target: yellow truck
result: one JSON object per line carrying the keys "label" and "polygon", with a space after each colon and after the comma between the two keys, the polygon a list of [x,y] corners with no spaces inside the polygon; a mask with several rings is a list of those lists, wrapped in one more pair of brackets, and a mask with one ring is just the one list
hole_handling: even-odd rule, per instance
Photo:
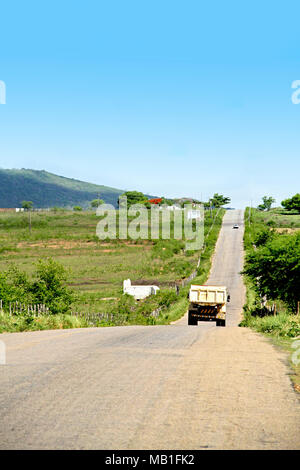
{"label": "yellow truck", "polygon": [[217,326],[226,326],[226,303],[230,301],[230,297],[227,293],[226,286],[191,285],[189,293],[189,298],[188,325],[197,325],[197,321],[215,321]]}

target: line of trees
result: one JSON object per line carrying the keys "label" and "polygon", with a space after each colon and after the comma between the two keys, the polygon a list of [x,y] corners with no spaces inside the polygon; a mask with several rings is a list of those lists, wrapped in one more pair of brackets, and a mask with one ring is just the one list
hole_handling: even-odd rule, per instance
{"label": "line of trees", "polygon": [[[127,204],[128,208],[134,204],[140,204],[144,205],[149,208],[151,207],[147,196],[141,192],[135,191],[126,191],[122,196],[127,196]],[[221,194],[215,193],[213,197],[206,203],[204,205],[207,207],[211,207],[218,208],[229,203],[230,203],[231,199]],[[185,203],[192,202],[199,203],[201,202],[194,199],[187,199],[184,202],[184,198],[180,200],[181,199],[170,199],[162,198],[162,204],[171,205],[175,203],[179,203],[182,207]],[[120,203],[120,197],[119,199],[119,205]]]}
{"label": "line of trees", "polygon": [[246,261],[243,273],[247,275],[253,282],[253,285],[260,297],[266,297],[273,300],[278,299],[284,301],[291,311],[295,312],[297,308],[297,302],[300,301],[300,233],[288,234],[279,234],[274,230],[265,228],[257,234],[253,242],[256,248],[251,250],[246,256]]}
{"label": "line of trees", "polygon": [[[300,213],[300,193],[296,193],[293,197],[286,199],[281,202],[282,207],[288,211],[294,211]],[[258,205],[257,209],[261,211],[270,211],[270,210],[272,206],[276,201],[272,196],[264,196],[262,199],[262,203]]]}

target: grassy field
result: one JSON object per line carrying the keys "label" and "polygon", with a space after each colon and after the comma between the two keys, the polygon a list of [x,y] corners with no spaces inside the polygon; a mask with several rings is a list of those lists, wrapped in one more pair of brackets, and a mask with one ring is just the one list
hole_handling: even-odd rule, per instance
{"label": "grassy field", "polygon": [[277,228],[286,228],[289,232],[291,228],[292,229],[300,228],[300,217],[299,213],[294,212],[290,211],[286,211],[285,209],[279,208],[274,208],[267,212],[263,211],[259,211],[254,209],[252,209],[254,216],[255,224],[261,224],[269,226],[273,226]]}
{"label": "grassy field", "polygon": [[[195,269],[200,253],[196,251],[188,252],[184,250],[184,240],[99,240],[96,234],[96,226],[100,218],[92,211],[77,212],[60,210],[48,212],[32,212],[31,217],[31,231],[29,227],[29,213],[0,213],[0,271],[6,269],[12,263],[31,275],[38,260],[50,257],[61,263],[69,272],[69,285],[76,293],[76,300],[72,306],[73,311],[88,313],[106,313],[134,312],[137,316],[137,323],[143,322],[144,316],[149,321],[148,315],[156,308],[165,307],[163,312],[156,322],[167,322],[183,313],[178,306],[185,304],[180,296],[185,294],[183,288],[179,297],[175,295],[174,283],[189,276]],[[201,280],[205,280],[209,270],[211,257],[221,224],[224,210],[217,212],[215,209],[211,215],[209,211],[205,211],[205,225],[206,245],[198,273]],[[138,303],[130,299],[124,300],[122,293],[122,282],[129,277],[132,282],[158,284],[161,290],[160,294]],[[166,313],[169,305],[171,309],[170,314]]]}
{"label": "grassy field", "polygon": [[[300,316],[290,311],[287,307],[284,302],[275,298],[267,300],[267,307],[276,306],[276,315],[263,311],[260,313],[261,300],[256,293],[251,281],[245,277],[244,279],[247,289],[246,303],[244,307],[244,318],[240,326],[246,326],[266,335],[277,345],[288,351],[291,357],[295,350],[293,347],[296,337],[300,337]],[[279,233],[292,233],[300,229],[300,214],[292,213],[279,208],[273,209],[268,212],[262,212],[255,209],[252,209],[250,218],[250,208],[245,209],[245,228],[244,243],[247,254],[256,248],[253,244],[257,234],[268,227]],[[300,393],[300,365],[296,365],[290,361],[294,369],[295,373],[292,378],[296,390]]]}

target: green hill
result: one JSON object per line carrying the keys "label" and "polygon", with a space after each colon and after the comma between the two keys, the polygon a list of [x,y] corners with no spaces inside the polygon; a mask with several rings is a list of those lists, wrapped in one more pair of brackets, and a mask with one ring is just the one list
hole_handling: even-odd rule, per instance
{"label": "green hill", "polygon": [[0,208],[8,208],[21,207],[22,200],[32,201],[35,208],[47,208],[56,206],[61,207],[71,207],[78,205],[87,208],[93,199],[100,198],[116,207],[118,198],[124,191],[106,186],[93,184],[52,174],[43,170],[41,171],[26,169],[0,169]]}

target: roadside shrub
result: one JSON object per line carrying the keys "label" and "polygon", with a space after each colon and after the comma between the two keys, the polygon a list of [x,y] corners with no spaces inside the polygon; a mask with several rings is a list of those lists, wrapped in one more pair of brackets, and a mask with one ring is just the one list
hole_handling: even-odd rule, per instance
{"label": "roadside shrub", "polygon": [[13,265],[6,271],[0,272],[0,298],[3,302],[3,308],[8,309],[10,302],[18,302],[26,304],[45,304],[49,309],[51,314],[63,313],[67,313],[70,309],[71,304],[74,299],[74,293],[65,284],[67,277],[66,271],[61,264],[50,258],[38,262],[33,282],[29,279],[28,275]]}
{"label": "roadside shrub", "polygon": [[289,315],[284,313],[276,316],[267,316],[262,318],[258,317],[254,317],[248,314],[241,323],[240,326],[244,326],[251,327],[257,331],[261,333],[270,334],[280,337],[292,338],[296,337],[300,335],[300,317],[295,315]]}
{"label": "roadside shrub", "polygon": [[271,240],[274,234],[274,232],[268,229],[264,229],[257,233],[257,234],[254,239],[254,244],[258,247],[264,245],[269,241]]}
{"label": "roadside shrub", "polygon": [[50,258],[47,261],[39,260],[36,273],[38,278],[32,283],[31,290],[36,301],[36,303],[41,303],[46,304],[52,314],[61,313],[67,313],[70,309],[71,304],[74,298],[73,292],[64,284],[67,279],[67,274],[65,268],[59,263]]}
{"label": "roadside shrub", "polygon": [[292,311],[296,311],[297,301],[299,301],[300,283],[300,232],[292,235],[282,234],[274,236],[262,246],[257,249],[252,251],[247,254],[245,267],[243,273],[247,275],[251,279],[256,290],[261,297],[265,296],[269,299],[279,299],[285,302]]}

